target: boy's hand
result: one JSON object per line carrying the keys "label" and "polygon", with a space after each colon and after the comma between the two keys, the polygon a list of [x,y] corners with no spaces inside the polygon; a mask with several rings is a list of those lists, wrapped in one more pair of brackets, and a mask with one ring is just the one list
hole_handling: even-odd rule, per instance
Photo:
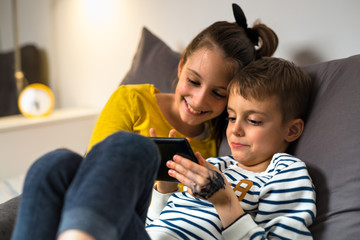
{"label": "boy's hand", "polygon": [[205,161],[201,154],[197,152],[195,155],[199,163],[200,164],[195,163],[190,160],[178,155],[174,155],[173,161],[168,161],[166,165],[170,168],[169,175],[175,178],[188,187],[188,192],[195,197],[207,200],[213,204],[222,221],[223,227],[227,227],[242,215],[245,214],[238,200],[236,195],[220,171],[213,165]]}
{"label": "boy's hand", "polygon": [[[156,190],[161,193],[167,193],[176,192],[178,189],[178,183],[161,181],[157,181]],[[154,128],[150,128],[149,133],[151,137],[158,137]],[[177,130],[173,129],[171,130],[170,130],[168,138],[169,137],[176,137],[176,131]]]}
{"label": "boy's hand", "polygon": [[195,155],[199,163],[197,164],[188,159],[185,158],[178,155],[174,155],[173,161],[168,161],[166,165],[170,168],[169,175],[176,178],[182,183],[188,187],[188,192],[195,197],[211,201],[212,196],[220,190],[224,190],[228,184],[226,180],[215,166],[205,161],[205,160],[198,151]]}

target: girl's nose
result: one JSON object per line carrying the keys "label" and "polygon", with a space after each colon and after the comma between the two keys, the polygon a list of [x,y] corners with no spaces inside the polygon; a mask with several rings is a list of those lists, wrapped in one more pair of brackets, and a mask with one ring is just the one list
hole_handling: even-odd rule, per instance
{"label": "girl's nose", "polygon": [[208,102],[207,99],[207,94],[206,90],[202,89],[203,90],[200,90],[196,92],[194,97],[196,106],[201,106],[206,105],[204,104]]}

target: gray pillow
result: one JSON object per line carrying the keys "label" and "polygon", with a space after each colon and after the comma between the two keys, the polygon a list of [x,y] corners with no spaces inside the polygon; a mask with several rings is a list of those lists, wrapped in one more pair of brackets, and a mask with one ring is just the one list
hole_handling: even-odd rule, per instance
{"label": "gray pillow", "polygon": [[[177,73],[177,68],[181,55],[180,53],[174,51],[164,42],[145,27],[142,30],[141,38],[130,69],[120,84],[140,84],[149,83],[154,84],[156,88],[165,93],[174,92],[175,88],[173,83]],[[231,152],[225,137],[219,149],[219,156],[229,155]]]}
{"label": "gray pillow", "polygon": [[154,84],[156,88],[165,93],[174,92],[173,81],[176,77],[177,72],[177,68],[181,55],[180,53],[174,51],[165,43],[159,38],[152,33],[145,27],[142,30],[141,38],[130,69],[120,84],[140,84],[149,83]]}
{"label": "gray pillow", "polygon": [[296,145],[294,154],[306,162],[317,192],[317,218],[311,229],[315,239],[360,239],[360,233],[360,116],[360,54],[348,58],[330,61],[304,67],[303,69],[308,72],[314,81],[314,91],[311,109],[306,124],[304,133]]}

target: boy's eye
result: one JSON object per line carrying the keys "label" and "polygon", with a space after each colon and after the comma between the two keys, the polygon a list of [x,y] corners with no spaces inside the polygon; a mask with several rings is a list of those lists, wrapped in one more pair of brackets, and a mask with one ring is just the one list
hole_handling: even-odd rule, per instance
{"label": "boy's eye", "polygon": [[262,122],[261,121],[257,121],[252,119],[249,119],[247,120],[251,123],[250,124],[257,126],[262,124]]}
{"label": "boy's eye", "polygon": [[227,116],[226,121],[233,122],[237,121],[236,120],[236,118],[234,117],[228,117]]}

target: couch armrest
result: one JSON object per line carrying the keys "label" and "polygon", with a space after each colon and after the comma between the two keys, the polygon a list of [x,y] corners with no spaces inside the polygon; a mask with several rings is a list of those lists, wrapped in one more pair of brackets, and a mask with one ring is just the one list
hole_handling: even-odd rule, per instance
{"label": "couch armrest", "polygon": [[20,199],[20,196],[18,196],[5,202],[1,204],[0,205],[0,238],[1,240],[5,240],[10,239],[14,226],[18,208]]}

